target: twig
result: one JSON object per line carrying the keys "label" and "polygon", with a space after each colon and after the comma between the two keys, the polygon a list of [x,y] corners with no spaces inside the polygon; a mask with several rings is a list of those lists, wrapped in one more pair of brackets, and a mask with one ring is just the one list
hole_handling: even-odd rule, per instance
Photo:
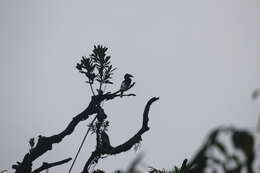
{"label": "twig", "polygon": [[[121,91],[122,90],[118,90],[113,93],[111,93],[109,92],[103,95],[102,96],[102,101],[105,100],[110,100],[115,98],[116,97],[120,97],[121,95],[117,93],[120,93]],[[135,84],[135,82],[134,82],[125,90],[123,91],[125,92],[131,89]],[[122,95],[124,96],[137,96],[134,94],[124,94],[126,95]]]}
{"label": "twig", "polygon": [[69,158],[56,162],[51,163],[43,162],[42,166],[32,172],[33,173],[38,173],[42,171],[50,168],[56,166],[64,164],[70,161],[71,159],[72,161],[72,158]]}
{"label": "twig", "polygon": [[97,117],[96,115],[95,117],[92,121],[89,128],[88,129],[86,133],[80,146],[75,157],[71,166],[68,173],[70,173],[78,156],[84,143],[87,136],[90,130],[90,129]]}
{"label": "twig", "polygon": [[92,84],[90,84],[90,86],[93,96],[95,96],[95,95]]}

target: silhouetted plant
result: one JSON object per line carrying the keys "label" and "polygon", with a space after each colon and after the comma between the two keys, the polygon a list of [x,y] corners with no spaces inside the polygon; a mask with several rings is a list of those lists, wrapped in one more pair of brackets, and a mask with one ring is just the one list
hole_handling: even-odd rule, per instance
{"label": "silhouetted plant", "polygon": [[[86,82],[90,85],[91,91],[93,95],[89,104],[85,110],[79,114],[75,116],[63,131],[57,134],[47,137],[39,135],[36,144],[34,138],[29,139],[29,144],[30,148],[28,153],[23,158],[22,162],[18,162],[12,166],[16,173],[35,173],[47,170],[52,167],[66,163],[73,158],[68,158],[57,162],[49,163],[44,162],[41,167],[34,170],[32,170],[33,162],[48,151],[52,149],[52,145],[56,143],[60,143],[65,137],[72,134],[79,122],[87,120],[91,115],[95,116],[89,126],[89,128],[81,144],[69,171],[70,172],[89,132],[96,135],[96,147],[87,161],[85,165],[82,173],[87,173],[91,165],[97,164],[99,160],[107,156],[121,153],[127,151],[137,144],[140,143],[142,134],[149,130],[148,123],[149,119],[148,116],[151,104],[159,99],[158,97],[154,97],[149,100],[146,105],[143,114],[143,122],[141,127],[136,134],[135,134],[125,142],[115,147],[110,144],[109,136],[106,132],[109,126],[109,121],[107,120],[107,116],[101,104],[107,101],[112,100],[118,97],[135,96],[133,93],[127,94],[122,94],[124,93],[132,88],[136,84],[131,82],[128,86],[124,87],[123,93],[120,88],[113,92],[106,92],[104,85],[109,84],[113,84],[112,80],[112,76],[115,69],[111,64],[111,57],[106,55],[107,48],[100,45],[94,47],[92,54],[88,57],[82,56],[80,63],[77,63],[76,67],[80,72],[86,76],[87,80]],[[95,89],[95,81],[99,85]]]}
{"label": "silhouetted plant", "polygon": [[[111,57],[106,55],[107,48],[100,45],[96,46],[94,46],[94,48],[93,53],[88,57],[84,56],[83,55],[80,63],[77,63],[76,67],[79,71],[81,73],[85,74],[88,80],[87,79],[86,83],[90,83],[91,88],[95,80],[99,83],[99,87],[100,88],[96,89],[98,93],[103,93],[102,86],[105,84],[112,84],[114,83],[110,80],[112,79],[113,71],[117,68],[113,68],[110,61]],[[93,95],[95,95],[93,88],[92,91]]]}
{"label": "silhouetted plant", "polygon": [[[133,93],[125,94],[125,92],[131,89],[136,84],[128,79],[128,85],[122,89],[118,89],[114,91],[106,91],[104,85],[113,84],[112,80],[112,76],[115,69],[111,64],[111,56],[105,55],[108,49],[100,45],[94,47],[94,51],[87,57],[83,55],[79,63],[75,66],[87,79],[86,83],[90,85],[92,95],[91,100],[86,109],[74,117],[64,130],[57,134],[47,137],[39,135],[37,142],[35,137],[29,140],[29,150],[21,162],[18,162],[12,166],[16,173],[37,173],[68,162],[73,158],[68,158],[60,161],[51,163],[43,162],[42,166],[36,169],[32,170],[33,162],[52,148],[54,143],[59,143],[67,136],[72,134],[79,122],[87,120],[90,116],[94,116],[93,120],[89,123],[88,129],[76,155],[69,171],[70,172],[89,132],[96,135],[96,145],[95,149],[87,160],[82,173],[88,173],[91,166],[97,164],[99,160],[108,156],[117,154],[128,151],[132,148],[138,148],[142,139],[142,135],[149,130],[148,123],[149,120],[148,115],[151,104],[160,98],[154,97],[149,100],[145,106],[143,114],[143,120],[141,128],[133,136],[123,143],[115,147],[110,144],[109,136],[107,133],[109,126],[108,116],[103,108],[102,103],[113,100],[118,97],[135,96]],[[201,147],[194,157],[189,160],[185,158],[180,167],[175,166],[173,170],[167,171],[165,169],[161,170],[150,167],[149,173],[202,173],[206,172],[219,173],[241,173],[245,171],[248,173],[254,173],[253,164],[255,160],[255,140],[252,134],[247,130],[243,130],[232,127],[222,127],[212,131],[206,141]],[[222,134],[230,134],[230,138],[234,149],[240,150],[246,159],[241,159],[237,154],[230,153],[224,142],[218,137]],[[127,172],[132,173],[137,173],[136,165],[140,162],[141,157],[137,157],[132,163],[127,171],[115,171],[119,173]],[[222,155],[222,159],[209,152],[213,149]],[[258,89],[252,94],[252,98],[256,99],[260,93]],[[94,173],[102,173],[105,171],[95,169]],[[125,75],[129,77],[129,74]]]}
{"label": "silhouetted plant", "polygon": [[[226,128],[218,128],[212,131],[208,138],[206,142],[192,160],[188,164],[190,172],[195,173],[200,173],[205,172],[206,169],[212,172],[235,173],[240,173],[245,168],[248,173],[253,173],[253,162],[255,158],[254,143],[254,138],[250,131],[237,129],[233,127],[228,127]],[[245,159],[244,160],[234,153],[230,153],[226,147],[224,142],[221,142],[218,137],[222,134],[231,134],[231,139],[230,139],[233,144],[234,149],[240,150],[244,153]],[[224,157],[221,159],[217,157],[213,154],[208,152],[213,150],[211,149],[215,149]],[[233,163],[231,167],[230,163]]]}
{"label": "silhouetted plant", "polygon": [[[254,142],[254,138],[252,134],[248,131],[239,129],[231,127],[222,128],[218,128],[212,131],[206,141],[202,146],[195,156],[188,162],[187,158],[183,162],[181,167],[179,168],[175,165],[174,169],[169,171],[157,169],[153,167],[148,167],[150,168],[149,173],[202,173],[206,172],[215,173],[241,173],[246,171],[248,173],[253,173],[253,163],[255,159]],[[224,141],[220,141],[219,136],[222,134],[230,134],[230,139],[233,145],[234,149],[240,150],[245,155],[245,160],[234,153],[230,153],[227,148]],[[214,149],[222,155],[221,159],[217,156],[209,152]],[[229,163],[233,163],[232,165]]]}

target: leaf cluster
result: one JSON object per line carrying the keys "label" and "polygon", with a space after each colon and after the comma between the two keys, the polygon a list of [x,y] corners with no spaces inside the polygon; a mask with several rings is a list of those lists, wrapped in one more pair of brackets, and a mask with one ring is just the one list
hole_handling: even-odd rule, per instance
{"label": "leaf cluster", "polygon": [[88,126],[90,129],[91,134],[94,134],[99,132],[100,133],[105,132],[103,131],[108,131],[109,123],[109,121],[105,120],[107,121],[99,122],[99,121],[94,123],[93,125],[89,124]]}
{"label": "leaf cluster", "polygon": [[[219,169],[226,173],[238,173],[242,172],[244,167],[248,173],[253,173],[253,162],[255,158],[254,153],[254,137],[249,131],[237,129],[232,127],[230,128],[219,128],[211,132],[210,136],[206,142],[201,148],[193,160],[190,164],[192,168],[190,172],[197,173],[204,172],[204,170],[209,169],[213,172],[218,172]],[[233,145],[234,149],[242,151],[245,157],[245,161],[238,156],[234,153],[231,153],[223,142],[219,140],[218,136],[222,134],[231,134],[231,142]],[[218,158],[213,154],[209,154],[209,150],[216,149],[222,155],[222,159]]]}
{"label": "leaf cluster", "polygon": [[80,63],[77,63],[76,67],[79,71],[79,72],[83,74],[87,77],[88,81],[85,81],[88,83],[92,85],[95,81],[99,83],[99,87],[98,91],[102,91],[102,85],[105,84],[113,84],[112,79],[113,71],[117,69],[113,67],[111,63],[111,56],[108,56],[106,53],[108,49],[107,47],[103,47],[102,45],[97,45],[99,46],[94,46],[92,53],[89,57],[83,56],[82,57]]}

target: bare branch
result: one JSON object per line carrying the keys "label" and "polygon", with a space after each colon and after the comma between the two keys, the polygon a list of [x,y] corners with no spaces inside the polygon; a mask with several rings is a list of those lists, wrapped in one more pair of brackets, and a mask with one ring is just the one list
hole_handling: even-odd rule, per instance
{"label": "bare branch", "polygon": [[105,153],[108,154],[116,154],[127,151],[128,150],[135,144],[141,141],[141,135],[147,131],[149,130],[148,123],[149,119],[148,117],[149,111],[151,104],[159,99],[158,97],[154,97],[150,99],[146,105],[143,115],[143,123],[141,129],[132,137],[129,140],[122,144],[112,149],[110,153]]}
{"label": "bare branch", "polygon": [[32,172],[33,173],[38,173],[45,170],[55,166],[61,165],[66,163],[70,161],[71,159],[72,161],[72,158],[68,158],[57,162],[49,163],[43,162],[42,166]]}
{"label": "bare branch", "polygon": [[[103,95],[101,96],[103,96],[102,99],[105,100],[110,100],[115,98],[116,97],[120,97],[120,94],[117,94],[121,92],[121,90],[119,90],[113,93],[111,93],[109,92]],[[135,84],[135,82],[134,82],[125,90],[123,91],[125,92],[131,89]],[[137,96],[134,94],[125,94],[122,96]]]}
{"label": "bare branch", "polygon": [[32,162],[42,155],[48,151],[52,149],[52,145],[56,143],[58,143],[62,141],[62,139],[71,134],[72,134],[75,128],[78,124],[78,123],[87,119],[91,115],[97,113],[99,105],[100,105],[101,101],[102,101],[101,96],[92,96],[91,100],[88,107],[82,112],[73,118],[72,120],[65,129],[61,133],[48,137],[43,136],[39,135],[39,138],[37,143],[35,147],[28,152],[24,157],[22,162],[16,162],[18,163],[12,166],[16,173],[31,173],[32,168]]}
{"label": "bare branch", "polygon": [[132,94],[127,94],[120,95],[118,94],[114,96],[116,97],[120,97],[118,96],[123,97],[132,96],[136,96],[136,94],[130,93]]}
{"label": "bare branch", "polygon": [[143,115],[143,121],[142,126],[138,132],[132,137],[129,140],[122,144],[115,147],[111,146],[110,142],[109,137],[106,132],[102,132],[101,136],[102,140],[101,146],[98,146],[97,144],[96,150],[93,152],[92,153],[90,157],[86,163],[84,169],[82,173],[88,173],[88,170],[92,162],[96,159],[102,157],[100,156],[105,154],[109,155],[112,155],[119,154],[119,153],[127,151],[132,148],[135,144],[140,142],[142,134],[149,130],[148,123],[149,119],[148,117],[149,111],[151,104],[159,99],[158,97],[152,97],[147,103],[144,110]]}

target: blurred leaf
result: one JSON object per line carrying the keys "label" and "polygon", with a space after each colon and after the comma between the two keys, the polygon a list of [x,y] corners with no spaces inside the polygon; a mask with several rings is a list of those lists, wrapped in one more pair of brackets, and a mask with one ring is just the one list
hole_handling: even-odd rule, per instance
{"label": "blurred leaf", "polygon": [[241,163],[238,156],[234,155],[230,155],[232,156],[228,156],[229,161],[230,160],[234,160],[238,166],[239,165],[241,164]]}
{"label": "blurred leaf", "polygon": [[249,133],[251,132],[245,131],[235,131],[232,136],[233,143],[235,147],[242,150],[246,155],[247,156],[252,155],[254,148],[254,137]]}
{"label": "blurred leaf", "polygon": [[258,88],[254,90],[251,96],[252,99],[255,100],[259,97],[260,91],[260,89]]}
{"label": "blurred leaf", "polygon": [[221,165],[223,164],[222,161],[216,158],[212,157],[208,157],[208,160],[210,160],[216,164]]}
{"label": "blurred leaf", "polygon": [[226,149],[223,144],[217,141],[216,140],[214,144],[226,157],[227,153]]}

